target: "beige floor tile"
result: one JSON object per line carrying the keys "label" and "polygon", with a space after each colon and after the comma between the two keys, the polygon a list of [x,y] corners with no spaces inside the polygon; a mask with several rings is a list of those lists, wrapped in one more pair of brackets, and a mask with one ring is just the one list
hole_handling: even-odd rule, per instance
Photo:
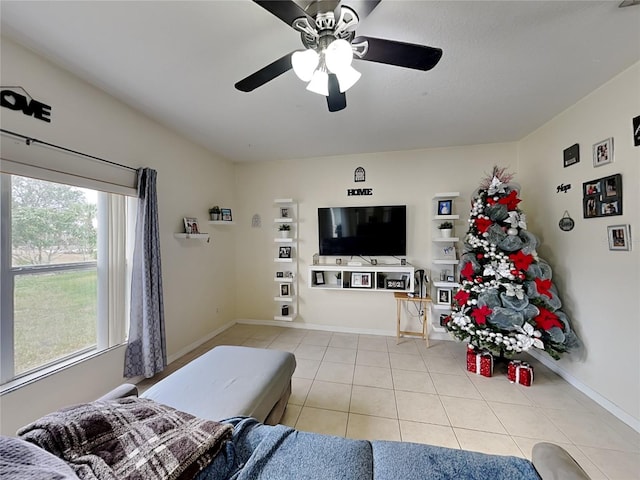
{"label": "beige floor tile", "polygon": [[468,375],[469,378],[485,400],[504,403],[533,406],[532,402],[527,396],[522,393],[522,389],[526,387],[510,383],[506,378],[493,376],[489,378],[475,375]]}
{"label": "beige floor tile", "polygon": [[360,335],[358,343],[358,350],[370,350],[378,352],[387,352],[387,344],[386,337],[382,336],[376,336]]}
{"label": "beige floor tile", "polygon": [[392,374],[394,386],[396,390],[408,391],[422,393],[428,393],[432,394],[436,393],[430,374],[426,372],[419,372],[404,370],[392,369]]}
{"label": "beige floor tile", "polygon": [[545,414],[556,427],[560,430],[575,444],[581,446],[585,446],[603,449],[608,449],[633,452],[638,453],[637,446],[628,442],[617,432],[606,424],[602,417],[591,412],[583,411],[568,412],[564,410],[543,409]]}
{"label": "beige floor tile", "polygon": [[376,387],[380,388],[393,389],[393,382],[390,368],[376,367],[357,365],[353,377],[353,384],[358,385]]}
{"label": "beige floor tile", "polygon": [[311,387],[304,405],[307,406],[330,410],[335,410],[348,412],[350,403],[352,386],[347,384],[343,384],[330,382],[314,381]]}
{"label": "beige floor tile", "polygon": [[349,410],[350,413],[356,413],[366,415],[370,415],[388,418],[398,418],[395,398],[393,390],[362,386],[357,385],[353,385]]}
{"label": "beige floor tile", "polygon": [[288,403],[298,405],[303,405],[307,397],[309,391],[314,380],[303,378],[296,378],[295,376],[292,380],[292,391]]}
{"label": "beige floor tile", "polygon": [[427,444],[431,445],[457,449],[461,448],[451,426],[448,426],[413,422],[405,420],[399,420],[400,426],[402,441]]}
{"label": "beige floor tile", "polygon": [[354,365],[353,365],[323,361],[320,366],[316,375],[315,380],[348,384],[352,384],[354,379]]}
{"label": "beige floor tile", "polygon": [[342,412],[330,410],[326,410],[305,406],[300,413],[295,428],[299,430],[304,431],[339,436],[345,437],[348,415],[346,412]]}
{"label": "beige floor tile", "polygon": [[447,345],[449,342],[434,340],[430,340],[430,344],[428,349],[425,344],[421,342],[417,345],[418,351],[422,357],[427,357],[439,357],[437,356],[451,357],[451,352]]}
{"label": "beige floor tile", "polygon": [[279,423],[293,428],[296,424],[299,416],[302,409],[301,405],[288,404],[286,408],[282,418]]}
{"label": "beige floor tile", "polygon": [[611,480],[637,480],[640,476],[640,453],[625,452],[580,446],[580,450]]}
{"label": "beige floor tile", "polygon": [[387,348],[390,353],[399,353],[404,354],[419,355],[419,351],[415,339],[411,338],[401,337],[398,342],[397,338],[387,337]]}
{"label": "beige floor tile", "polygon": [[571,443],[569,439],[545,416],[545,411],[537,407],[491,402],[489,402],[491,409],[500,420],[510,435],[533,438],[550,442]]}
{"label": "beige floor tile", "polygon": [[244,346],[252,347],[257,348],[268,348],[268,347],[272,342],[272,340],[267,340],[252,338],[250,338],[245,341],[241,344]]}
{"label": "beige floor tile", "polygon": [[509,435],[457,428],[454,427],[455,434],[462,449],[490,454],[515,456],[524,458],[525,456],[514,441]]}
{"label": "beige floor tile", "polygon": [[270,345],[266,348],[273,349],[288,352],[294,353],[299,344],[297,343],[282,341],[278,339],[269,344]]}
{"label": "beige floor tile", "polygon": [[439,395],[451,396],[474,399],[482,399],[482,397],[471,380],[466,376],[435,373],[430,374],[436,390]]}
{"label": "beige floor tile", "polygon": [[404,420],[449,426],[450,424],[445,411],[439,398],[437,395],[400,391],[396,390],[395,392],[398,410],[398,418]]}
{"label": "beige floor tile", "polygon": [[426,366],[423,359],[420,355],[393,353],[390,352],[389,355],[391,366],[392,368],[405,370],[426,372],[427,370]]}
{"label": "beige floor tile", "polygon": [[317,331],[309,331],[302,339],[300,343],[327,347],[331,339],[332,335],[332,332]]}
{"label": "beige floor tile", "polygon": [[321,346],[301,343],[294,352],[296,358],[312,360],[322,360],[324,356],[326,350],[326,346]]}
{"label": "beige floor tile", "polygon": [[294,378],[303,378],[314,379],[320,364],[320,361],[316,360],[310,360],[298,358],[296,360],[297,365],[293,375]]}
{"label": "beige floor tile", "polygon": [[487,403],[483,400],[468,399],[464,398],[441,396],[441,400],[452,426],[458,428],[482,431],[501,434],[507,434],[507,432]]}
{"label": "beige floor tile", "polygon": [[397,419],[385,418],[373,416],[350,413],[348,421],[346,438],[372,440],[379,440],[400,441],[401,438],[400,433],[399,424]]}
{"label": "beige floor tile", "polygon": [[356,359],[356,365],[363,365],[370,366],[383,367],[390,368],[390,363],[389,356],[388,352],[384,351],[374,351],[358,349]]}
{"label": "beige floor tile", "polygon": [[344,348],[340,348],[329,346],[325,353],[324,360],[327,361],[339,363],[345,363],[353,365],[355,364],[357,350],[353,349]]}
{"label": "beige floor tile", "polygon": [[348,349],[357,349],[358,345],[358,334],[352,334],[334,333],[331,338],[329,345],[330,347]]}
{"label": "beige floor tile", "polygon": [[299,344],[304,337],[305,337],[307,333],[305,330],[295,329],[285,329],[281,334],[276,337],[275,341],[279,341],[288,343],[292,343]]}
{"label": "beige floor tile", "polygon": [[516,385],[522,392],[526,396],[536,405],[542,407],[567,410],[572,411],[588,411],[584,404],[577,400],[572,391],[574,388],[562,380],[551,382],[546,381],[544,377],[538,378],[535,374],[534,369],[534,381],[531,387]]}
{"label": "beige floor tile", "polygon": [[445,356],[433,356],[427,357],[423,356],[427,369],[431,373],[437,373],[461,375],[466,375],[466,366],[462,360],[455,359],[450,355]]}
{"label": "beige floor tile", "polygon": [[[591,480],[608,480],[605,474],[597,468],[577,446],[563,443],[553,442],[567,451],[579,465],[589,476]],[[533,446],[541,441],[540,440],[522,437],[511,436],[525,456],[527,458],[531,460]]]}

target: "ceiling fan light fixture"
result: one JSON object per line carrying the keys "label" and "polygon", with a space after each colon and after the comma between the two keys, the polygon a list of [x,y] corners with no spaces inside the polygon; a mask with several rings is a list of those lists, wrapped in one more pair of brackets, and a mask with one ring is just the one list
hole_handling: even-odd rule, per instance
{"label": "ceiling fan light fixture", "polygon": [[329,44],[324,53],[326,65],[330,72],[337,74],[351,65],[353,58],[353,53],[351,45],[348,41],[342,39],[338,39]]}
{"label": "ceiling fan light fixture", "polygon": [[319,69],[315,71],[311,80],[307,86],[306,89],[312,92],[322,95],[327,96],[329,95],[328,86],[328,72],[324,69]]}
{"label": "ceiling fan light fixture", "polygon": [[360,79],[361,73],[349,65],[344,68],[339,72],[336,73],[339,85],[340,91],[342,93],[346,92],[349,89]]}
{"label": "ceiling fan light fixture", "polygon": [[319,62],[319,56],[317,52],[311,49],[306,49],[308,50],[294,52],[291,57],[291,62],[293,70],[300,80],[308,82],[312,79]]}

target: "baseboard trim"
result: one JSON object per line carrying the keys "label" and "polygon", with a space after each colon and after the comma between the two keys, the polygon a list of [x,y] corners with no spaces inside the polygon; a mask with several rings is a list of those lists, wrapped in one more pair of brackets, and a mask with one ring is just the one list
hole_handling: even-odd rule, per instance
{"label": "baseboard trim", "polygon": [[640,433],[640,421],[627,413],[613,403],[591,388],[580,381],[564,369],[555,361],[545,354],[541,352],[530,350],[527,353],[556,373],[566,381],[598,404],[620,420],[636,431]]}

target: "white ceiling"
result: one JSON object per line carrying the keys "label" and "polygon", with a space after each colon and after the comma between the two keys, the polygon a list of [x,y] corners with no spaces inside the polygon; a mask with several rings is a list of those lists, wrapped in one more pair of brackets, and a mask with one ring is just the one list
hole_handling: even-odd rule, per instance
{"label": "white ceiling", "polygon": [[302,48],[299,34],[250,0],[218,1],[116,1],[1,1],[1,32],[222,157],[235,161],[258,161],[517,141],[640,59],[640,6],[618,8],[619,1],[410,1],[384,0],[358,27],[357,34],[441,47],[445,52],[440,63],[429,73],[369,62],[353,61],[363,78],[347,93],[347,109],[330,114],[324,97],[308,92],[292,70],[250,93],[236,91],[234,83],[289,52]]}

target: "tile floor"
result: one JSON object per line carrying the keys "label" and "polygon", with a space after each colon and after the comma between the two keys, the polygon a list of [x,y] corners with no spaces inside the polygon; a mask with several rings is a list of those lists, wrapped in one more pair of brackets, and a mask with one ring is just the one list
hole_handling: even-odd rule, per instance
{"label": "tile floor", "polygon": [[167,370],[153,379],[143,381],[138,385],[142,390],[213,347],[222,344],[242,345],[291,351],[296,355],[297,367],[293,377],[293,390],[282,423],[302,430],[360,439],[380,439],[410,441],[496,454],[530,457],[531,447],[539,441],[553,442],[566,448],[593,479],[627,480],[640,479],[640,435],[534,359],[528,358],[535,368],[535,381],[531,387],[510,384],[506,378],[506,365],[497,364],[492,379],[466,373],[465,346],[456,342],[432,341],[429,349],[419,339],[402,339],[400,344],[392,337],[336,333],[288,328],[237,324],[200,347],[172,363]]}

